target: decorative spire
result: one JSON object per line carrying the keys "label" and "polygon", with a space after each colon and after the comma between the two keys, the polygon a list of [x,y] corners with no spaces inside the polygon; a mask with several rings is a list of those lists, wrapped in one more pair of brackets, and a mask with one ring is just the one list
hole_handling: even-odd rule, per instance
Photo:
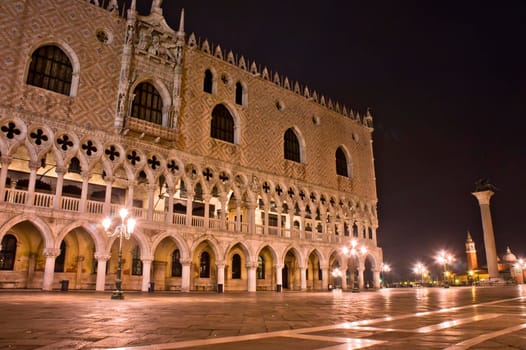
{"label": "decorative spire", "polygon": [[466,242],[473,242],[473,240],[470,232],[468,229],[467,233],[467,237]]}
{"label": "decorative spire", "polygon": [[178,33],[184,33],[184,7],[181,11],[181,14],[179,26]]}
{"label": "decorative spire", "polygon": [[153,0],[152,3],[151,9],[151,13],[149,14],[152,14],[156,13],[162,15],[162,10],[161,6],[162,4],[162,0]]}
{"label": "decorative spire", "polygon": [[130,7],[130,9],[135,11],[136,9],[136,0],[132,0]]}

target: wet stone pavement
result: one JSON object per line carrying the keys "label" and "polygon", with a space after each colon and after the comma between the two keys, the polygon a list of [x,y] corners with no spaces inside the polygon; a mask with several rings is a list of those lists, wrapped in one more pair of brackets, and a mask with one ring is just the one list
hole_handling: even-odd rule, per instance
{"label": "wet stone pavement", "polygon": [[110,293],[72,292],[0,291],[0,349],[38,349],[43,350],[86,349],[157,350],[183,349],[194,350],[242,349],[259,350],[279,349],[326,350],[374,349],[526,349],[526,285],[505,287],[384,289],[374,292],[351,293],[325,292],[312,293],[294,292],[275,293],[271,292],[210,294],[206,293],[125,293],[125,300],[110,300]]}

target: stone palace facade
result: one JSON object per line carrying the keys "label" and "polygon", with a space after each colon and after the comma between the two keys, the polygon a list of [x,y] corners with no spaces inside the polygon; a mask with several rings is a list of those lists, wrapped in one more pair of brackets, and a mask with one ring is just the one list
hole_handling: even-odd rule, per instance
{"label": "stone palace facade", "polygon": [[[0,288],[34,288],[49,290],[60,288],[62,280],[69,280],[69,288],[101,291],[114,289],[119,247],[119,237],[108,237],[101,223],[105,216],[117,217],[118,210],[125,206],[138,223],[130,239],[122,240],[122,285],[124,290],[210,291],[325,290],[330,286],[379,286],[382,251],[377,245],[377,199],[372,144],[372,115],[353,111],[301,84],[235,54],[184,33],[184,12],[176,31],[164,21],[160,0],[154,0],[149,15],[143,16],[136,11],[136,0],[127,8],[119,8],[117,1],[58,0],[54,1],[14,0],[0,2],[1,63],[0,88]],[[341,249],[354,241],[353,255],[344,255]],[[332,273],[337,268],[342,277]]]}

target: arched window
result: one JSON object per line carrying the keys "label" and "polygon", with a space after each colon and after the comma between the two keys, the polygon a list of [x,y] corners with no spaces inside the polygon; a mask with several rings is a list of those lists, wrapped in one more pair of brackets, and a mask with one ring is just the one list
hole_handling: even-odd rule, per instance
{"label": "arched window", "polygon": [[209,278],[210,276],[210,256],[208,252],[204,252],[201,254],[200,261],[200,266],[199,277],[202,278]]}
{"label": "arched window", "polygon": [[358,231],[358,227],[356,223],[354,223],[353,226],[353,237],[358,237],[359,233]]}
{"label": "arched window", "polygon": [[211,127],[211,137],[222,140],[227,142],[234,143],[234,120],[232,116],[226,107],[222,104],[218,104],[212,111]]}
{"label": "arched window", "polygon": [[285,132],[284,139],[284,155],[285,159],[297,162],[301,162],[300,153],[300,145],[297,137],[294,131],[290,128]]}
{"label": "arched window", "polygon": [[73,72],[73,67],[68,57],[59,47],[52,45],[47,45],[41,47],[34,51],[32,55],[26,82],[27,84],[39,87],[59,93],[68,96],[70,95]]}
{"label": "arched window", "polygon": [[181,277],[182,275],[182,266],[180,260],[180,253],[179,249],[175,249],[172,254],[172,277]]}
{"label": "arched window", "polygon": [[133,249],[132,254],[132,265],[131,274],[134,275],[138,275],[138,276],[142,275],[142,270],[143,266],[142,262],[140,258],[140,250],[138,246],[137,246]]}
{"label": "arched window", "polygon": [[153,85],[147,82],[144,82],[137,85],[134,91],[134,95],[131,114],[133,117],[160,125],[162,125],[162,113],[163,105],[161,96]]}
{"label": "arched window", "polygon": [[373,238],[373,231],[371,227],[369,227],[368,230],[368,237],[371,241]]}
{"label": "arched window", "polygon": [[212,73],[208,68],[205,72],[203,86],[203,91],[211,94],[213,91],[213,75]]}
{"label": "arched window", "polygon": [[244,105],[243,96],[244,94],[244,90],[242,84],[239,82],[236,83],[235,98],[235,103],[239,105]]}
{"label": "arched window", "polygon": [[257,279],[265,279],[265,262],[264,258],[260,255],[258,258],[258,265],[256,273],[257,273]]}
{"label": "arched window", "polygon": [[342,150],[340,146],[336,151],[336,171],[337,175],[348,177],[348,165],[346,156],[343,150]]}
{"label": "arched window", "polygon": [[0,251],[0,270],[14,270],[14,264],[16,256],[17,241],[16,237],[10,234],[6,234],[3,238],[1,242]]}
{"label": "arched window", "polygon": [[64,241],[62,241],[60,247],[60,254],[56,257],[55,262],[54,272],[65,272],[65,263],[66,249],[66,245]]}
{"label": "arched window", "polygon": [[239,254],[234,254],[232,258],[232,279],[241,279],[241,258]]}

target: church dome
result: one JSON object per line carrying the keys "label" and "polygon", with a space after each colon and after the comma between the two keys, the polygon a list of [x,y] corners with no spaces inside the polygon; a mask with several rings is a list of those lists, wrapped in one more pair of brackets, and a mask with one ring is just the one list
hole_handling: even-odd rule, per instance
{"label": "church dome", "polygon": [[503,256],[502,259],[504,263],[514,263],[517,261],[517,257],[512,253],[509,247],[508,246],[506,252]]}

